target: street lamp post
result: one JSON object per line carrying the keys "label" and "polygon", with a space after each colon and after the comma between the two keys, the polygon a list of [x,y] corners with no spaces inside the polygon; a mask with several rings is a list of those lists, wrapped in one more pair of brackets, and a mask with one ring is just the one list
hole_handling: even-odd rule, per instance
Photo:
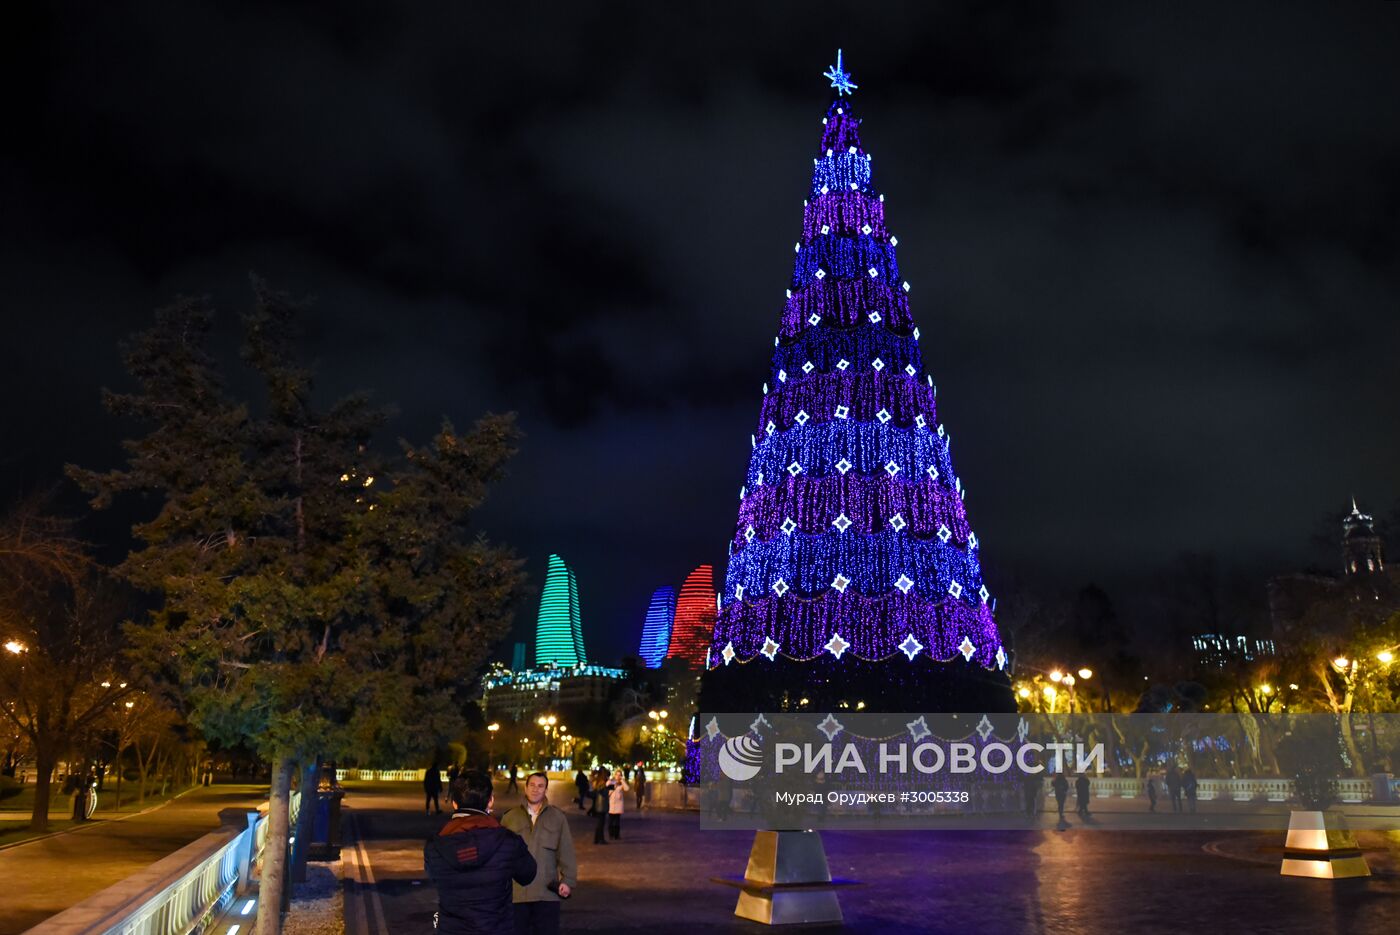
{"label": "street lamp post", "polygon": [[496,733],[500,730],[500,724],[496,722],[487,725],[488,735],[488,771],[493,774],[495,770],[494,757],[493,753]]}

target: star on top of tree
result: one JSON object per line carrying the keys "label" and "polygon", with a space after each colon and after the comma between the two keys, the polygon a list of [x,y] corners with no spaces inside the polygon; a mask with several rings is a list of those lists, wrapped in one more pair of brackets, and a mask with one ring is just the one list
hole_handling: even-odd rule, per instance
{"label": "star on top of tree", "polygon": [[829,79],[832,87],[838,91],[838,96],[850,94],[858,86],[851,82],[851,74],[842,69],[842,52],[839,48],[836,64],[823,73],[823,77]]}

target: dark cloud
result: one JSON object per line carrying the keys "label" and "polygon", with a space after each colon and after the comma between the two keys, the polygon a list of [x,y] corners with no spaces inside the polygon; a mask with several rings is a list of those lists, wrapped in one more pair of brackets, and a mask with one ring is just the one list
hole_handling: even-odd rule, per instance
{"label": "dark cloud", "polygon": [[98,411],[98,387],[121,381],[115,344],[176,292],[210,293],[223,308],[227,348],[250,270],[320,299],[306,327],[329,392],[368,387],[398,406],[395,432],[422,438],[445,413],[464,425],[484,409],[519,409],[529,442],[483,518],[493,534],[517,544],[537,569],[556,550],[579,568],[589,642],[606,657],[631,647],[648,594],[704,560],[722,566],[826,94],[819,76],[840,43],[861,87],[856,97],[899,248],[992,584],[1001,568],[1072,583],[1114,575],[1149,575],[1180,549],[1211,550],[1254,567],[1303,561],[1314,519],[1354,492],[1380,512],[1397,497],[1400,406],[1400,204],[1397,24],[1392,5],[1191,4],[713,5],[687,16],[659,4],[335,5],[186,2],[125,5],[55,4],[18,11],[2,40],[7,129],[0,166],[9,361],[0,378],[1,476],[11,491],[50,481],[64,461],[111,462],[122,431]]}

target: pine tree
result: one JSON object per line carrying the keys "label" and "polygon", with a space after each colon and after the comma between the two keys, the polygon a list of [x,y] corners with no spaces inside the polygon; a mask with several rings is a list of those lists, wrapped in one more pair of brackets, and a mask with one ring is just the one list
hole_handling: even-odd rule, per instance
{"label": "pine tree", "polygon": [[844,705],[869,711],[1014,711],[1005,659],[980,567],[978,543],[964,512],[966,489],[952,467],[949,433],[937,418],[933,378],[927,374],[896,255],[897,240],[886,226],[884,197],[871,186],[872,157],[862,148],[858,120],[844,96],[854,87],[839,66],[827,75],[838,92],[824,119],[794,265],[743,488],[702,695],[702,709],[713,711],[828,710]]}
{"label": "pine tree", "polygon": [[138,389],[105,398],[111,411],[145,424],[147,433],[126,442],[127,464],[108,473],[69,468],[99,508],[126,492],[142,491],[158,503],[157,515],[132,529],[138,544],[118,569],[130,582],[160,597],[159,608],[127,629],[135,651],[148,667],[167,672],[190,707],[190,719],[208,738],[247,743],[274,765],[270,836],[257,932],[278,932],[288,829],[286,808],[293,769],[325,757],[401,762],[422,755],[459,730],[476,672],[508,626],[523,583],[518,560],[472,532],[470,517],[514,451],[518,436],[511,416],[486,416],[465,436],[446,423],[429,445],[384,455],[370,446],[385,417],[362,396],[349,396],[323,409],[314,404],[312,373],[297,362],[294,349],[299,304],[255,281],[255,308],[244,320],[246,361],[266,396],[260,409],[230,396],[208,347],[212,313],[202,300],[183,300],[158,312],[155,324],[131,342],[125,360]]}

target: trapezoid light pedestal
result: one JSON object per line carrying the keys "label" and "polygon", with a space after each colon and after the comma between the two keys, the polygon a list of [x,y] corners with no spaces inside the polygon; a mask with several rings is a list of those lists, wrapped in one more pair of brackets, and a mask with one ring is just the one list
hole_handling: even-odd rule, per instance
{"label": "trapezoid light pedestal", "polygon": [[831,877],[820,835],[814,831],[757,831],[744,878],[722,877],[713,881],[739,888],[740,893],[735,912],[736,916],[769,925],[791,924],[840,923],[843,918],[836,892],[837,887],[855,885],[855,881],[835,880]]}
{"label": "trapezoid light pedestal", "polygon": [[1371,876],[1370,871],[1353,833],[1349,829],[1342,814],[1334,811],[1295,811],[1291,813],[1281,870],[1281,874],[1322,879],[1338,879]]}

